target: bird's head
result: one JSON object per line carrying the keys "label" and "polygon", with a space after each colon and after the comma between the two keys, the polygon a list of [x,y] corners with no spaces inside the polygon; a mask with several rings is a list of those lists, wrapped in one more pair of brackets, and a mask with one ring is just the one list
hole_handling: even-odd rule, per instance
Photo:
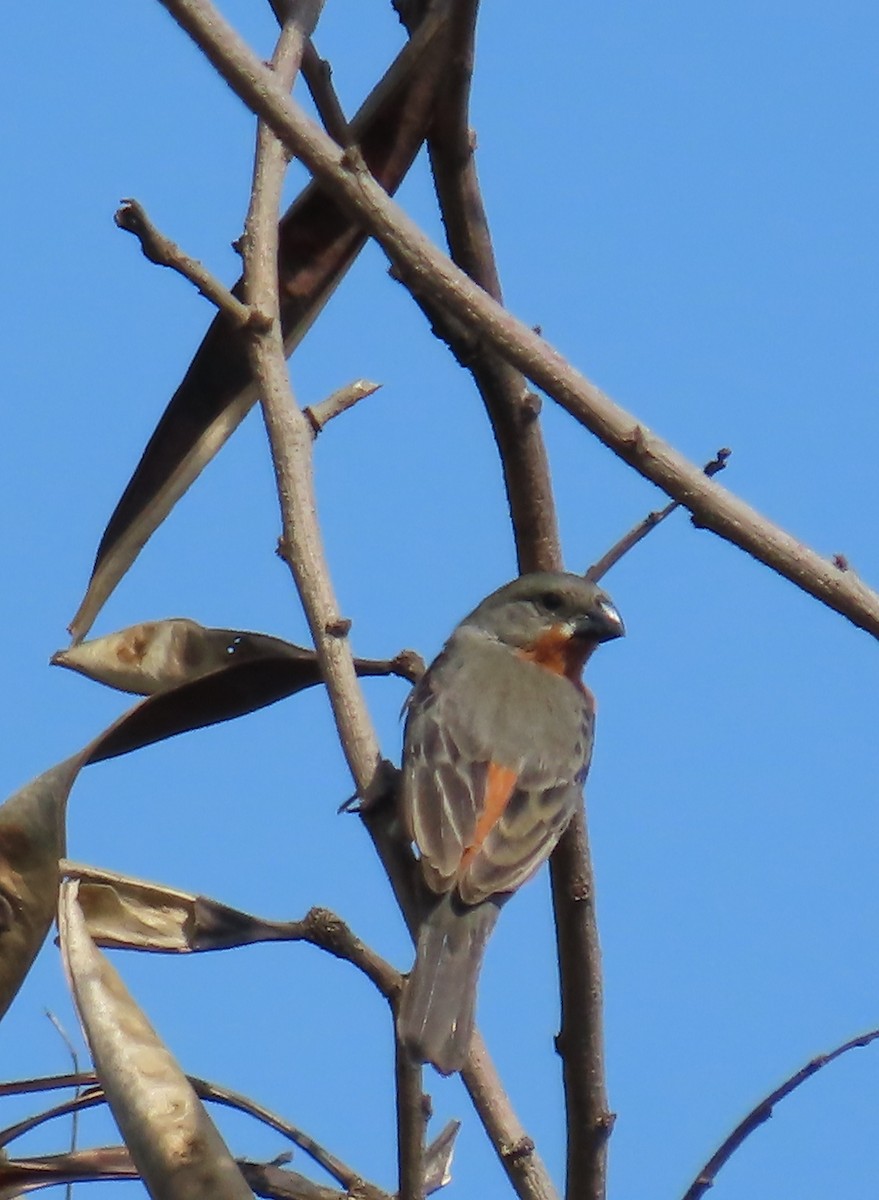
{"label": "bird's head", "polygon": [[624,635],[624,624],[612,601],[597,585],[578,575],[558,572],[541,572],[523,575],[490,595],[461,623],[462,627],[476,628],[516,650],[523,656],[566,675],[578,674],[588,656],[597,645]]}

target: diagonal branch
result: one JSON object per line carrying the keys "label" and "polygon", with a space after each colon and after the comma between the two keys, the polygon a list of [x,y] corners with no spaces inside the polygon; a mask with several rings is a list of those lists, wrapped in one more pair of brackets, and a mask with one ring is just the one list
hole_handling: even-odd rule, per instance
{"label": "diagonal branch", "polygon": [[879,596],[854,575],[808,548],[713,481],[578,372],[539,335],[511,315],[443,255],[362,168],[302,113],[263,65],[207,0],[161,0],[246,104],[262,117],[346,210],[356,215],[385,251],[406,283],[463,322],[546,392],[627,463],[689,509],[705,527],[732,542],[874,636],[879,636]]}
{"label": "diagonal branch", "polygon": [[879,1038],[879,1029],[875,1029],[849,1040],[828,1053],[816,1056],[757,1104],[736,1127],[702,1168],[684,1196],[682,1200],[699,1200],[713,1185],[720,1170],[735,1152],[753,1132],[772,1117],[775,1106],[808,1079],[830,1063],[853,1049],[866,1047]]}
{"label": "diagonal branch", "polygon": [[114,216],[115,223],[119,228],[137,237],[144,255],[151,262],[174,270],[189,280],[201,294],[214,303],[217,308],[227,316],[234,327],[244,327],[251,321],[260,317],[250,308],[244,304],[201,263],[184,252],[152,223],[142,205],[135,199],[125,198]]}

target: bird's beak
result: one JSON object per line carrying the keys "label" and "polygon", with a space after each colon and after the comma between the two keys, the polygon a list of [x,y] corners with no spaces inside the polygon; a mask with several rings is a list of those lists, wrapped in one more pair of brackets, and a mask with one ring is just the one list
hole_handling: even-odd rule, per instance
{"label": "bird's beak", "polygon": [[625,635],[625,627],[623,621],[613,603],[606,597],[601,597],[596,603],[591,613],[578,622],[574,632],[576,636],[588,639],[598,643],[612,640]]}

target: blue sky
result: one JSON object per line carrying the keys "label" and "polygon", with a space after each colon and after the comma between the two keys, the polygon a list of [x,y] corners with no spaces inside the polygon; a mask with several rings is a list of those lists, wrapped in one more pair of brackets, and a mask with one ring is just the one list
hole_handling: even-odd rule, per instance
{"label": "blue sky", "polygon": [[[480,167],[508,304],[629,409],[699,463],[732,446],[726,484],[823,554],[843,553],[867,582],[879,581],[876,471],[879,291],[876,52],[879,14],[871,4],[554,4],[535,25],[533,7],[514,0],[484,10],[473,108]],[[678,514],[606,578],[630,631],[589,666],[601,712],[588,796],[605,959],[609,1086],[618,1119],[611,1146],[611,1196],[677,1198],[715,1145],[748,1108],[810,1056],[879,1023],[876,651],[868,636]],[[46,665],[81,597],[102,528],[212,314],[186,283],[148,264],[111,218],[121,196],[136,196],[164,230],[230,282],[249,184],[254,122],[156,3],[105,6],[88,0],[65,22],[19,6],[1,11],[6,286],[1,293],[7,431],[0,447],[5,670],[0,791],[6,794],[86,742],[126,706],[124,699]],[[296,395],[306,404],[361,375],[385,387],[327,430],[316,447],[320,509],[333,575],[359,653],[382,656],[411,645],[430,658],[460,616],[515,569],[492,441],[473,389],[369,246],[291,364]],[[410,948],[359,822],[334,813],[351,789],[323,697],[316,691],[235,723],[190,735],[86,772],[70,801],[71,856],[203,892],[266,916],[297,917],[315,902],[329,906],[403,968]],[[394,1165],[389,1023],[382,1005],[353,971],[307,948],[272,946],[184,961],[126,955],[115,962],[187,1069],[248,1093],[297,1122],[376,1182],[392,1185]],[[296,598],[273,550],[279,527],[261,423],[252,415],[151,542],[100,616],[98,632],[166,615],[305,638]],[[834,1064],[783,1105],[719,1178],[715,1197],[874,1197],[878,1162],[879,1049]],[[544,873],[504,911],[481,986],[481,1024],[522,1118],[558,1179],[564,1165],[548,889]],[[662,497],[548,402],[544,415],[568,567],[581,570]],[[68,1063],[44,1007],[76,1029],[51,945],[0,1030],[3,1077],[64,1071]],[[319,42],[350,112],[402,40],[389,6],[328,4]],[[430,1081],[437,1118],[464,1117],[451,1195],[503,1195],[503,1181],[457,1082]],[[366,687],[385,754],[398,757],[403,684],[372,680]],[[267,57],[274,33],[267,6],[229,2],[223,10]],[[404,207],[440,239],[423,158],[400,193]],[[285,1147],[250,1124],[223,1121],[235,1151],[269,1159]],[[21,1144],[35,1154],[64,1144],[62,1130]],[[114,1138],[94,1123],[85,1138]]]}

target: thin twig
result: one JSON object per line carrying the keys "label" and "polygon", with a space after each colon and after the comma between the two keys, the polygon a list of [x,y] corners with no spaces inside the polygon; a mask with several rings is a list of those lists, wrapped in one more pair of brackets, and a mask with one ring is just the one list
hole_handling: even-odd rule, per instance
{"label": "thin twig", "polygon": [[536,1149],[533,1140],[524,1128],[511,1104],[485,1046],[481,1035],[477,1029],[472,1038],[467,1064],[461,1074],[477,1113],[497,1152],[516,1195],[541,1200],[557,1200],[558,1194]]}
{"label": "thin twig", "polygon": [[[66,1030],[56,1015],[47,1009],[45,1014],[66,1046],[70,1056],[74,1073],[78,1073],[80,1068],[78,1055],[75,1047]],[[74,1153],[77,1148],[79,1121],[79,1110],[73,1109],[71,1116],[70,1152]],[[73,1184],[68,1182],[65,1189],[67,1200],[71,1198]],[[77,1089],[74,1098],[78,1098],[79,1090]]]}
{"label": "thin twig", "polygon": [[[585,572],[585,578],[597,583],[626,554],[681,505],[679,501],[672,501],[660,510],[649,512],[647,516],[630,530]],[[703,469],[703,473],[710,478],[724,469],[732,451],[727,448],[721,448],[716,455]]]}
{"label": "thin twig", "polygon": [[[85,1091],[77,1090],[75,1096],[67,1101],[26,1118],[0,1131],[0,1148],[47,1122],[64,1116],[73,1115],[104,1102],[103,1091],[96,1095],[92,1090]],[[79,1076],[86,1085],[95,1082],[95,1076],[83,1073]]]}
{"label": "thin twig", "polygon": [[[328,61],[321,58],[310,37],[304,47],[300,69],[319,115],[328,133],[343,149],[353,146],[355,141],[348,122],[332,83],[332,70]],[[290,19],[294,11],[294,0],[268,0],[280,27]]]}
{"label": "thin twig", "polygon": [[357,967],[389,1002],[395,1004],[401,986],[402,976],[394,967],[353,934],[348,925],[332,912],[324,908],[315,907],[310,910],[302,922],[296,923],[301,931],[301,939]]}
{"label": "thin twig", "polygon": [[757,1104],[734,1129],[700,1171],[684,1195],[683,1200],[698,1200],[714,1184],[717,1174],[748,1136],[773,1115],[774,1106],[823,1068],[852,1049],[866,1047],[879,1037],[879,1027],[847,1041],[828,1053],[816,1056]]}
{"label": "thin twig", "polygon": [[316,437],[328,422],[349,409],[363,399],[375,393],[382,385],[368,380],[358,379],[337,390],[318,404],[304,407],[303,412],[313,428]]}
{"label": "thin twig", "polygon": [[[77,1151],[73,1153],[4,1160],[0,1163],[0,1189],[5,1196],[53,1185],[141,1178],[126,1146],[106,1146]],[[388,1193],[362,1181],[356,1181],[354,1188],[342,1191],[317,1184],[304,1176],[273,1163],[264,1164],[238,1159],[237,1164],[252,1190],[268,1200],[350,1200],[355,1196],[364,1200],[393,1200]]]}
{"label": "thin twig", "polygon": [[282,1135],[306,1153],[348,1192],[360,1187],[364,1196],[384,1195],[379,1188],[371,1184],[335,1155],[298,1127],[242,1094],[196,1077],[187,1077],[200,1098],[234,1109],[252,1117]]}
{"label": "thin twig", "polygon": [[122,201],[122,206],[116,213],[114,219],[118,227],[136,236],[146,258],[152,262],[176,271],[189,281],[237,326],[244,327],[253,322],[259,323],[260,317],[247,305],[243,303],[205,268],[199,261],[188,255],[174,242],[158,230],[148,217],[144,208],[138,201],[129,198]]}
{"label": "thin twig", "polygon": [[[189,1081],[199,1098],[242,1112],[283,1136],[309,1156],[347,1191],[360,1187],[362,1196],[382,1197],[386,1195],[299,1127],[244,1095],[207,1080],[188,1075]],[[104,1091],[94,1072],[82,1072],[72,1076],[59,1076],[5,1083],[2,1094],[8,1095],[73,1086],[86,1088],[73,1099],[25,1119],[0,1132],[0,1148],[49,1121],[105,1103]]]}
{"label": "thin twig", "polygon": [[95,1072],[78,1072],[74,1074],[58,1074],[50,1076],[0,1082],[0,1098],[12,1095],[21,1095],[50,1090],[73,1087],[89,1086],[95,1083],[96,1077]]}
{"label": "thin twig", "polygon": [[370,177],[302,112],[208,0],[160,0],[248,106],[264,120],[348,212],[355,214],[385,251],[407,282],[464,322],[636,470],[690,510],[705,527],[737,545],[858,626],[879,637],[879,595],[864,585],[852,572],[842,570],[754,511],[751,507],[704,476],[700,469],[645,427],[576,370],[536,332],[512,316],[448,260]]}
{"label": "thin twig", "polygon": [[320,57],[312,41],[308,41],[303,59],[302,72],[319,115],[329,135],[345,150],[356,144],[354,136],[332,83],[332,70],[328,61]]}

